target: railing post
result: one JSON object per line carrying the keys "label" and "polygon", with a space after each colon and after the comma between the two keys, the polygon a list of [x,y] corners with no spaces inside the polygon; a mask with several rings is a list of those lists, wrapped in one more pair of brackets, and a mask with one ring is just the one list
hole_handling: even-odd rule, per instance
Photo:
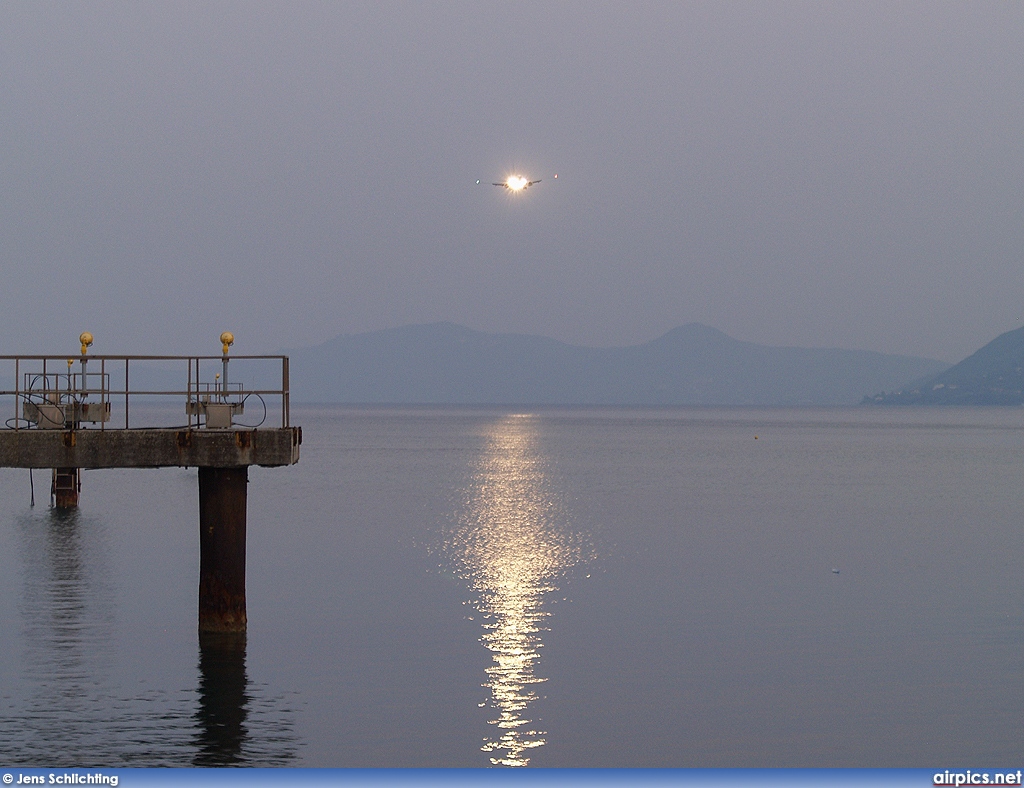
{"label": "railing post", "polygon": [[290,426],[290,396],[289,392],[290,388],[290,380],[289,357],[285,356],[282,359],[282,427],[286,427]]}

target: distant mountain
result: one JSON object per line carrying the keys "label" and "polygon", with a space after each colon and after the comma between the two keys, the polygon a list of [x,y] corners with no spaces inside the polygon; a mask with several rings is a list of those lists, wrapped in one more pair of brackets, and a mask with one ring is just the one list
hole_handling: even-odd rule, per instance
{"label": "distant mountain", "polygon": [[292,397],[295,402],[346,403],[436,404],[810,405],[856,404],[869,392],[890,389],[943,370],[947,365],[939,361],[864,351],[769,347],[733,339],[720,331],[698,324],[685,325],[643,345],[621,348],[577,347],[539,336],[483,333],[450,323],[433,323],[339,337],[317,347],[290,351]]}
{"label": "distant mountain", "polygon": [[1002,334],[962,361],[937,374],[926,376],[899,389],[865,398],[865,402],[888,405],[1024,405],[1024,327]]}

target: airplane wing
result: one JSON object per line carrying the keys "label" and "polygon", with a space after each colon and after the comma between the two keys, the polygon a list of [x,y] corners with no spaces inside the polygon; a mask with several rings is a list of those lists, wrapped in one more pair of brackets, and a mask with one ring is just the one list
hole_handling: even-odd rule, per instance
{"label": "airplane wing", "polygon": [[509,184],[509,182],[493,182],[492,185],[505,188],[514,191],[525,189],[534,184],[541,182],[541,179],[527,182],[520,187],[514,187]]}

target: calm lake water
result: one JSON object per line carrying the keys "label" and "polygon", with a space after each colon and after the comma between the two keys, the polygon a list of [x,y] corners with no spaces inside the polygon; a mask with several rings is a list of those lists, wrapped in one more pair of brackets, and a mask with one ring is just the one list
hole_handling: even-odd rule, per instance
{"label": "calm lake water", "polygon": [[301,463],[291,468],[250,470],[248,545],[248,640],[199,644],[196,629],[199,548],[195,469],[85,471],[80,510],[64,514],[47,508],[48,472],[35,472],[36,507],[31,507],[28,470],[0,470],[0,765],[602,766],[942,766],[1018,763],[1024,748],[1024,410],[398,409],[296,409],[304,435]]}

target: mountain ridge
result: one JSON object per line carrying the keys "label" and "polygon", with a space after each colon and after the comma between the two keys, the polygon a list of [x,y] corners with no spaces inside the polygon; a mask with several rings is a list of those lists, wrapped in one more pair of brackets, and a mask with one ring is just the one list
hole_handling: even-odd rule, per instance
{"label": "mountain ridge", "polygon": [[1024,326],[1001,334],[963,360],[936,374],[919,378],[900,389],[865,397],[864,403],[886,405],[1024,405]]}
{"label": "mountain ridge", "polygon": [[716,329],[695,322],[679,326],[648,342],[626,347],[584,347],[537,335],[480,332],[451,322],[437,322],[336,337],[316,347],[291,350],[292,399],[299,402],[383,404],[646,405],[838,405],[859,403],[868,392],[890,389],[936,373],[950,366],[941,361],[858,350],[773,347],[735,339]]}

